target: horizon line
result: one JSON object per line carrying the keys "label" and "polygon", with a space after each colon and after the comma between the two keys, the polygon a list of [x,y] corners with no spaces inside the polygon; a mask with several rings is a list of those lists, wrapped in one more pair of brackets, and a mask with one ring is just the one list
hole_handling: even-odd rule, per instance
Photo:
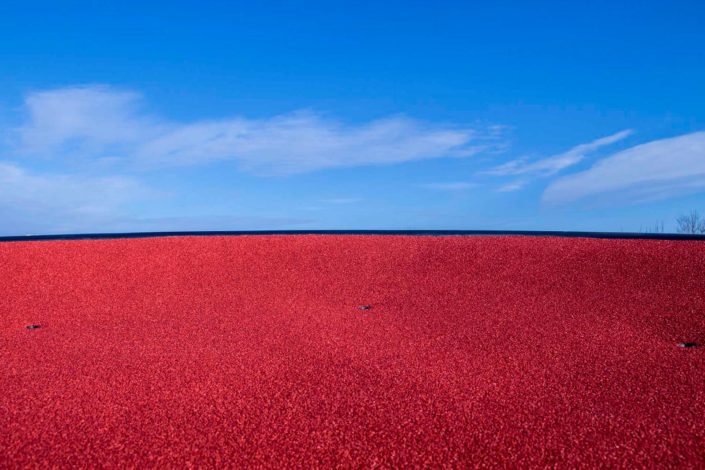
{"label": "horizon line", "polygon": [[348,235],[359,236],[369,235],[392,236],[516,236],[582,238],[619,239],[683,240],[692,240],[705,241],[705,234],[651,233],[629,232],[560,231],[504,230],[391,230],[362,229],[358,230],[251,230],[229,231],[166,231],[144,232],[119,232],[29,235],[0,236],[0,242],[43,241],[124,239],[197,236],[265,236],[288,235]]}

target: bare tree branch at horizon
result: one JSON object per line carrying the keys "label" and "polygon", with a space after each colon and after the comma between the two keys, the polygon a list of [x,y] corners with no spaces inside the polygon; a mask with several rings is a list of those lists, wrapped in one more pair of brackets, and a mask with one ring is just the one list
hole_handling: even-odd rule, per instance
{"label": "bare tree branch at horizon", "polygon": [[678,233],[689,234],[705,234],[705,218],[701,218],[697,210],[693,210],[687,215],[679,216],[676,220]]}

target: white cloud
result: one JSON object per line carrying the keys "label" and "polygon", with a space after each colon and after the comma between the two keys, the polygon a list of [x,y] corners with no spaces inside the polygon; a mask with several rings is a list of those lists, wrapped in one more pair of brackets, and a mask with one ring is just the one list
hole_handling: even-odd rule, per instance
{"label": "white cloud", "polygon": [[150,193],[134,179],[117,176],[88,176],[57,174],[40,174],[27,171],[14,164],[0,162],[0,233],[55,232],[68,231],[97,221],[116,216],[124,205]]}
{"label": "white cloud", "polygon": [[526,181],[520,180],[518,181],[514,181],[503,185],[498,188],[497,191],[502,192],[512,192],[520,190],[524,188],[526,184]]}
{"label": "white cloud", "polygon": [[469,182],[440,182],[436,183],[427,183],[420,186],[428,189],[446,191],[459,191],[468,189],[472,188],[476,186],[476,184]]}
{"label": "white cloud", "polygon": [[136,93],[112,90],[105,87],[93,86],[68,88],[32,93],[24,100],[29,121],[18,130],[22,152],[28,154],[80,154],[94,152],[106,153],[113,147],[136,146],[151,137],[155,137],[161,130],[158,124],[140,112],[140,96]]}
{"label": "white cloud", "polygon": [[625,130],[593,141],[588,143],[578,145],[563,153],[535,161],[529,162],[525,159],[519,159],[511,161],[486,171],[483,173],[501,176],[533,174],[539,176],[550,176],[555,174],[566,168],[575,165],[583,160],[586,155],[603,147],[620,141],[632,134],[633,130]]}
{"label": "white cloud", "polygon": [[588,170],[562,177],[548,186],[543,195],[543,201],[549,203],[564,203],[586,198],[607,195],[611,197],[617,196],[632,202],[665,198],[705,189],[705,132],[697,132],[672,138],[653,141],[616,153],[601,160]]}
{"label": "white cloud", "polygon": [[492,143],[497,138],[495,126],[482,131],[465,127],[429,124],[400,116],[389,117],[357,125],[347,125],[310,112],[300,112],[263,119],[232,118],[181,124],[149,115],[142,110],[141,97],[137,93],[118,91],[105,87],[91,86],[59,89],[31,94],[26,100],[29,119],[19,130],[20,154],[66,158],[89,157],[103,162],[119,160],[150,167],[203,164],[208,162],[228,160],[237,162],[242,170],[260,174],[293,174],[329,168],[390,164],[433,158],[471,156]]}
{"label": "white cloud", "polygon": [[96,176],[30,172],[14,164],[0,162],[0,235],[15,235],[73,233],[204,230],[261,230],[312,226],[316,221],[291,216],[268,214],[249,215],[245,214],[208,214],[156,217],[146,217],[135,212],[131,205],[152,202],[164,195],[145,186],[137,180],[121,176]]}

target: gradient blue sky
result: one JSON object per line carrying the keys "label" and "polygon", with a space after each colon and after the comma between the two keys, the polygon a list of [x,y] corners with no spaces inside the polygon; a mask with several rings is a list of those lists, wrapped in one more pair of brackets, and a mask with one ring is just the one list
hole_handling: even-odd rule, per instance
{"label": "gradient blue sky", "polygon": [[518,229],[640,231],[661,221],[672,231],[676,216],[705,205],[705,1],[577,1],[417,2],[370,2],[141,2],[3,1],[0,12],[0,234],[175,230],[307,229]]}

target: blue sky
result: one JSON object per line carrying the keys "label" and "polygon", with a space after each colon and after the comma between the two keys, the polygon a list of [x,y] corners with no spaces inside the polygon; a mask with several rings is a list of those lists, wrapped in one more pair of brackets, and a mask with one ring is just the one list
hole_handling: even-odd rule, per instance
{"label": "blue sky", "polygon": [[695,208],[705,212],[705,3],[701,1],[645,1],[352,2],[55,2],[7,1],[0,6],[0,234],[175,230],[313,229],[491,229],[640,231],[662,221],[667,231],[675,229],[674,218]]}

